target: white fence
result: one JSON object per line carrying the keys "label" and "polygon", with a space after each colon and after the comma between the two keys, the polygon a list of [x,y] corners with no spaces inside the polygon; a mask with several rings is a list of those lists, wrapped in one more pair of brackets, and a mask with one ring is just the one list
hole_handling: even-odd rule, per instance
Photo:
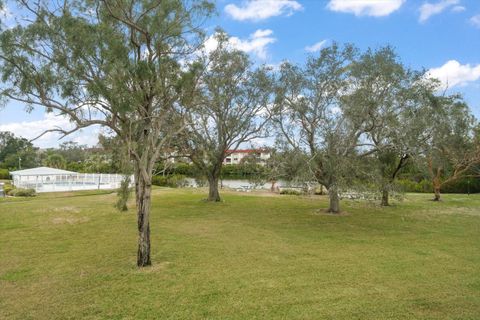
{"label": "white fence", "polygon": [[[80,190],[113,189],[119,188],[124,176],[119,174],[99,174],[78,173],[74,174],[26,175],[13,175],[13,184],[18,188],[31,188],[36,190],[36,192],[45,192],[68,191]],[[133,186],[133,175],[130,181]]]}

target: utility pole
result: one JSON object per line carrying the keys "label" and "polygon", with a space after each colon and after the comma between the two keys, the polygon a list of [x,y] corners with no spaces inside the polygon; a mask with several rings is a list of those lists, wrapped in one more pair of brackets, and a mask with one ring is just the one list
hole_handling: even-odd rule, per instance
{"label": "utility pole", "polygon": [[18,160],[19,162],[19,170],[21,170],[21,158],[20,156]]}

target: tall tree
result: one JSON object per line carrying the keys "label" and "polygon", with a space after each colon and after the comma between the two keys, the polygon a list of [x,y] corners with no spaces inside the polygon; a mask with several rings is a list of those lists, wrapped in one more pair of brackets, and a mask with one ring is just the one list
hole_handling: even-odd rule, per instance
{"label": "tall tree", "polygon": [[199,26],[212,12],[213,6],[208,0],[130,0],[122,1],[102,0],[92,1],[82,0],[78,1],[68,0],[57,2],[19,0],[18,4],[28,21],[3,31],[0,36],[0,73],[2,77],[1,93],[4,97],[24,103],[31,107],[45,107],[47,111],[68,116],[74,125],[74,129],[52,129],[66,135],[91,125],[98,125],[108,128],[123,141],[134,163],[135,190],[138,221],[138,240],[137,263],[140,267],[150,265],[150,219],[152,170],[165,142],[170,136],[171,123],[180,109],[178,83],[181,78],[181,68],[178,62],[197,49],[203,40],[203,34]]}
{"label": "tall tree", "polygon": [[268,120],[268,114],[267,110],[271,101],[271,77],[265,68],[254,69],[248,55],[238,50],[233,49],[229,44],[228,37],[224,32],[218,31],[215,36],[217,47],[194,65],[192,71],[197,84],[196,90],[197,94],[196,98],[191,100],[187,116],[188,125],[184,137],[184,152],[188,154],[193,163],[207,178],[209,185],[208,201],[221,201],[218,185],[223,163],[228,150],[235,150],[243,143],[265,135],[265,130]]}
{"label": "tall tree", "polygon": [[34,147],[30,141],[24,138],[17,137],[12,133],[7,131],[5,132],[0,132],[0,167],[12,169],[20,169],[31,168],[39,165],[38,148]]}
{"label": "tall tree", "polygon": [[45,160],[44,164],[49,167],[60,169],[65,169],[66,167],[66,161],[64,157],[60,154],[56,153],[52,153],[54,154],[50,154]]}
{"label": "tall tree", "polygon": [[406,68],[391,47],[385,47],[374,51],[369,49],[356,61],[350,66],[350,80],[352,89],[343,99],[354,105],[360,105],[370,130],[364,135],[362,143],[363,147],[374,151],[370,165],[376,167],[373,175],[382,195],[381,204],[385,206],[389,206],[389,193],[393,189],[396,177],[412,158],[418,155],[429,135],[427,122],[429,113],[424,111],[429,97],[436,88],[436,83],[425,79],[425,72],[417,72]]}
{"label": "tall tree", "polygon": [[434,194],[434,201],[439,201],[441,198],[441,189],[445,185],[466,177],[480,177],[480,171],[478,171],[480,163],[480,143],[477,132],[477,122],[471,113],[467,105],[463,100],[456,96],[440,97],[432,97],[431,128],[431,135],[426,146],[422,159],[427,172],[432,182]]}
{"label": "tall tree", "polygon": [[328,189],[330,201],[328,211],[334,213],[340,212],[340,199],[339,192],[355,174],[354,162],[358,156],[359,138],[369,129],[365,126],[364,115],[360,105],[343,103],[342,98],[350,88],[349,75],[349,68],[356,55],[356,49],[350,45],[340,48],[336,43],[329,47],[323,48],[318,55],[309,58],[304,68],[299,67],[285,62],[281,67],[276,87],[275,113],[274,120],[280,133],[279,137],[291,148],[300,154],[308,154],[304,166],[310,171],[310,179],[315,180]]}

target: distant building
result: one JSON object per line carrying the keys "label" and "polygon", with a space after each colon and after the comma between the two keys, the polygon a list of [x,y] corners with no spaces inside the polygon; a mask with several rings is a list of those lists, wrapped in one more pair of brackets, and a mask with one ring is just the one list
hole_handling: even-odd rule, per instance
{"label": "distant building", "polygon": [[267,149],[244,149],[242,150],[227,150],[225,160],[224,158],[223,164],[231,164],[236,165],[242,163],[242,160],[247,157],[256,157],[261,164],[270,158],[270,151]]}
{"label": "distant building", "polygon": [[[14,171],[10,172],[13,181],[13,185],[17,188],[28,188],[35,189],[36,192],[46,192],[65,191],[84,190],[107,189],[118,189],[125,176],[118,174],[79,173],[60,169],[45,167],[38,167],[29,169]],[[131,184],[133,187],[133,175],[131,178]]]}

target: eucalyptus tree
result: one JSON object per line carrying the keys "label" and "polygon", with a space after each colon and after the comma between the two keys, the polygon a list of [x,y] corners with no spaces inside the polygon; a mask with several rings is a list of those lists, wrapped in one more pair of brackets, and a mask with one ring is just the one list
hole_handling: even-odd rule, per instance
{"label": "eucalyptus tree", "polygon": [[207,200],[216,202],[221,200],[218,188],[218,184],[224,160],[228,150],[235,150],[243,143],[264,136],[269,117],[268,109],[271,102],[271,88],[272,78],[268,69],[263,67],[254,68],[247,54],[231,47],[227,35],[221,31],[217,31],[215,38],[217,45],[215,49],[208,53],[203,54],[192,66],[191,71],[195,86],[195,97],[187,102],[188,106],[186,116],[187,122],[182,141],[183,153],[188,155],[192,162],[207,179],[209,184],[209,192]]}
{"label": "eucalyptus tree", "polygon": [[356,174],[355,162],[358,157],[370,154],[370,150],[361,150],[360,137],[369,130],[364,120],[365,115],[359,105],[345,103],[341,100],[351,89],[349,69],[357,54],[357,50],[350,45],[340,48],[336,43],[321,50],[318,56],[309,57],[304,68],[288,63],[282,64],[276,83],[276,94],[274,115],[273,119],[280,133],[279,138],[285,141],[286,145],[300,154],[307,154],[304,166],[310,172],[309,176],[328,189],[330,202],[328,211],[335,213],[340,212],[339,193],[341,188],[345,187]]}
{"label": "eucalyptus tree", "polygon": [[436,89],[436,82],[425,79],[425,73],[411,70],[405,67],[391,47],[385,47],[374,51],[369,49],[356,61],[350,66],[350,78],[352,89],[343,99],[355,108],[361,107],[362,112],[361,119],[371,129],[362,136],[362,148],[367,148],[373,152],[371,157],[374,161],[370,162],[370,166],[374,167],[371,176],[377,184],[382,195],[381,204],[385,206],[389,206],[389,195],[394,186],[394,181],[403,168],[417,155],[421,152],[422,147],[429,137],[429,124],[428,99]]}
{"label": "eucalyptus tree", "polygon": [[150,266],[150,226],[151,190],[152,170],[165,142],[171,135],[172,122],[180,108],[179,82],[182,78],[179,61],[183,61],[187,55],[196,50],[204,38],[200,26],[213,10],[213,6],[208,0],[128,0],[122,1],[100,0],[65,0],[57,2],[18,0],[19,24],[3,31],[0,36],[0,73],[2,77],[1,93],[3,97],[26,104],[29,108],[42,107],[47,111],[68,117],[74,127],[51,129],[66,135],[92,125],[98,125],[107,128],[125,144],[134,166],[136,204],[138,219],[138,239],[137,266]]}

